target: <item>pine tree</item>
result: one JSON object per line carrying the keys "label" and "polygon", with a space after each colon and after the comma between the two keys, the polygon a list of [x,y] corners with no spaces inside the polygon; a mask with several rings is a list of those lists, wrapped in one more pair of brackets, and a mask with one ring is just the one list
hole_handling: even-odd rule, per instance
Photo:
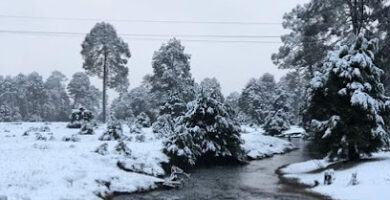
{"label": "pine tree", "polygon": [[69,94],[73,101],[72,107],[75,108],[84,107],[89,110],[90,110],[94,113],[97,114],[98,110],[100,107],[101,93],[97,88],[92,85],[91,85],[89,77],[85,73],[81,72],[76,72],[72,77],[67,87]]}
{"label": "pine tree", "polygon": [[48,121],[67,121],[69,114],[71,110],[69,97],[66,91],[65,86],[66,76],[58,71],[54,71],[48,78],[44,84],[45,90],[47,93],[47,99],[45,103],[44,115],[44,119]]}
{"label": "pine tree", "polygon": [[265,122],[263,127],[266,132],[271,135],[274,135],[279,134],[283,131],[288,130],[290,127],[290,123],[293,119],[293,118],[290,113],[291,109],[290,105],[292,104],[289,102],[291,99],[288,93],[284,90],[280,88],[278,88],[275,93],[276,93],[273,101],[272,108],[265,119]]}
{"label": "pine tree", "polygon": [[199,86],[199,90],[204,93],[205,93],[206,96],[212,96],[213,94],[213,98],[217,99],[220,102],[224,102],[224,97],[221,91],[221,87],[219,82],[218,81],[215,77],[211,78],[206,78],[202,80]]}
{"label": "pine tree", "polygon": [[324,154],[328,154],[330,158],[345,158],[351,160],[359,159],[363,155],[367,155],[378,150],[383,145],[388,143],[389,103],[388,98],[384,96],[384,91],[383,84],[379,81],[384,72],[376,66],[374,56],[377,46],[376,40],[367,41],[361,33],[350,45],[341,47],[336,51],[330,52],[326,59],[321,70],[317,72],[311,82],[311,86],[309,90],[308,108],[305,111],[305,120],[310,130],[307,132],[312,132],[313,141],[311,146],[316,150]]}
{"label": "pine tree", "polygon": [[191,75],[190,70],[190,55],[184,52],[184,46],[182,46],[179,40],[173,38],[168,41],[168,43],[162,45],[159,50],[154,53],[152,60],[153,74],[146,79],[150,82],[151,88],[151,92],[158,95],[155,96],[159,98],[158,106],[166,102],[169,97],[168,95],[171,93],[178,93],[185,102],[188,102],[194,99],[194,81]]}
{"label": "pine tree", "polygon": [[192,105],[188,112],[184,116],[179,118],[179,120],[176,124],[175,132],[169,136],[165,144],[165,152],[170,156],[173,163],[186,166],[192,166],[198,163],[231,162],[244,162],[247,156],[241,147],[242,141],[240,138],[240,128],[222,102],[219,102],[218,100],[204,94],[200,94]]}
{"label": "pine tree", "polygon": [[148,88],[147,89],[143,83],[141,86],[132,89],[128,92],[121,93],[121,94],[118,98],[114,100],[111,107],[111,111],[115,118],[119,120],[131,120],[136,116],[143,112],[143,113],[147,114],[151,121],[154,122],[157,114],[158,114],[157,108],[152,107],[155,103],[156,99],[153,95]]}
{"label": "pine tree", "polygon": [[127,44],[117,35],[116,31],[112,25],[104,22],[102,22],[95,25],[87,36],[82,44],[82,49],[81,53],[84,59],[83,68],[89,73],[103,79],[103,122],[106,122],[106,87],[111,88],[115,88],[117,91],[122,92],[127,90],[129,84],[127,76],[128,76],[128,69],[126,66],[127,62],[130,57],[130,52]]}
{"label": "pine tree", "polygon": [[274,78],[271,74],[266,73],[258,79],[251,79],[248,83],[243,90],[239,99],[239,106],[241,111],[247,115],[250,120],[250,123],[260,125],[264,123],[265,118],[268,114],[272,107],[272,103],[274,92],[276,85]]}
{"label": "pine tree", "polygon": [[291,31],[281,37],[283,44],[279,49],[277,53],[272,55],[272,60],[279,68],[286,69],[296,69],[305,74],[308,81],[312,78],[316,69],[323,59],[327,56],[327,52],[336,44],[342,43],[351,38],[350,36],[364,30],[367,34],[378,37],[380,39],[378,55],[380,55],[378,61],[385,67],[389,66],[389,59],[387,59],[389,50],[390,38],[387,33],[390,26],[389,21],[390,5],[388,0],[369,1],[365,0],[311,0],[303,5],[299,5],[290,12],[285,14],[283,25],[285,29]]}
{"label": "pine tree", "polygon": [[160,107],[159,113],[159,117],[157,118],[156,122],[153,123],[153,131],[163,137],[168,136],[172,134],[174,134],[175,130],[176,123],[179,117],[183,116],[187,110],[187,106],[185,102],[181,99],[180,100],[180,95],[177,93],[173,93],[169,95],[169,99],[164,105]]}

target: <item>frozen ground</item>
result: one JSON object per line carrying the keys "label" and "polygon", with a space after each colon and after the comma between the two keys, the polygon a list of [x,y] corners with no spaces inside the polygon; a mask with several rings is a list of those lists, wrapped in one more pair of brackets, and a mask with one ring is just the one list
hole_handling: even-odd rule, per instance
{"label": "frozen ground", "polygon": [[[292,164],[281,170],[285,177],[290,178],[295,178],[301,183],[313,186],[314,182],[317,181],[321,184],[317,186],[310,188],[311,191],[317,192],[331,197],[335,199],[346,200],[369,200],[373,199],[378,200],[388,200],[390,196],[390,152],[381,152],[373,155],[373,157],[365,161],[348,165],[343,169],[339,169],[335,170],[334,175],[335,179],[333,185],[323,185],[323,178],[324,174],[323,170],[318,170],[328,167],[332,164],[323,160],[313,160],[300,163]],[[358,185],[351,185],[351,178],[353,173],[357,173],[357,177]],[[316,173],[313,173],[316,169]]]}
{"label": "frozen ground", "polygon": [[[119,141],[101,141],[97,138],[102,135],[105,127],[100,125],[96,130],[94,135],[78,135],[78,129],[66,129],[66,123],[0,123],[0,172],[0,197],[7,196],[9,200],[51,200],[64,199],[73,200],[78,199],[82,200],[99,199],[98,195],[106,195],[116,192],[132,192],[152,189],[157,187],[155,183],[161,181],[160,177],[165,174],[160,164],[169,161],[168,157],[162,153],[162,140],[155,138],[150,128],[142,130],[142,134],[129,133],[129,129],[124,125],[124,134],[133,139],[124,143],[128,150],[127,152],[115,150]],[[249,151],[249,156],[255,159],[262,158],[277,153],[281,153],[294,147],[289,143],[280,139],[262,135],[260,130],[246,128],[242,136],[245,141],[244,148]],[[120,169],[118,163],[125,167],[127,171]],[[75,140],[73,141],[64,141],[64,138]],[[98,147],[101,147],[99,153],[95,152]]]}

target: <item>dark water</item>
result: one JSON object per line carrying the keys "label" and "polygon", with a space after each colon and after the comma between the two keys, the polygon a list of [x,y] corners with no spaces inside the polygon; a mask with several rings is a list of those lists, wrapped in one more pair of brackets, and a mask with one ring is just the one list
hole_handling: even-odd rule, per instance
{"label": "dark water", "polygon": [[308,154],[303,147],[306,143],[298,138],[292,141],[300,149],[281,155],[275,155],[274,157],[255,161],[251,161],[248,165],[240,166],[220,166],[208,168],[197,169],[191,172],[191,178],[181,189],[163,190],[158,190],[144,193],[120,196],[115,198],[115,200],[177,200],[223,200],[227,199],[236,200],[315,200],[316,198],[300,192],[298,188],[294,188],[294,186],[281,183],[274,171],[281,166],[291,163],[304,161],[310,159]]}

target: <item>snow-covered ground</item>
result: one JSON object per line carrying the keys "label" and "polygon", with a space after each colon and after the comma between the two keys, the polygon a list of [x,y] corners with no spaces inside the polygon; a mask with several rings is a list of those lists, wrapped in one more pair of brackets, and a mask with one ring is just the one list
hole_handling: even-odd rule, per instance
{"label": "snow-covered ground", "polygon": [[260,159],[266,157],[272,156],[274,154],[279,154],[291,150],[295,148],[293,144],[284,140],[274,137],[264,135],[264,130],[260,128],[255,129],[255,128],[246,127],[242,127],[243,133],[241,133],[241,136],[244,141],[243,148],[248,152],[248,156],[252,159]]}
{"label": "snow-covered ground", "polygon": [[[376,153],[368,160],[352,166],[345,169],[335,170],[334,175],[334,183],[330,185],[323,185],[324,171],[318,169],[323,169],[330,166],[332,164],[324,160],[314,160],[293,164],[281,169],[284,177],[289,178],[293,178],[297,180],[301,183],[313,186],[315,181],[318,181],[319,185],[311,188],[309,190],[329,196],[335,199],[346,200],[388,200],[390,196],[390,152],[379,152],[381,153]],[[351,185],[351,178],[353,173],[357,173],[357,177],[358,185]],[[314,174],[314,170],[318,170]]]}
{"label": "snow-covered ground", "polygon": [[296,138],[302,138],[307,136],[306,132],[302,127],[296,126],[290,126],[292,127],[288,130],[282,132],[281,134],[277,135],[277,137],[285,137],[289,138],[287,137]]}
{"label": "snow-covered ground", "polygon": [[[128,151],[116,151],[119,141],[102,141],[98,140],[106,127],[102,125],[97,128],[94,135],[78,135],[78,129],[66,129],[66,123],[0,123],[0,197],[5,196],[10,200],[37,200],[80,199],[87,200],[100,198],[96,195],[106,195],[115,192],[133,192],[143,190],[149,190],[157,187],[156,183],[162,181],[159,177],[165,174],[160,163],[168,162],[169,158],[162,152],[163,147],[162,140],[155,137],[150,128],[143,129],[141,134],[130,133],[128,126],[123,126],[125,135],[132,139],[125,142]],[[250,157],[257,159],[265,157],[291,149],[293,145],[283,140],[263,135],[261,130],[246,128],[242,136],[245,143],[242,147],[247,150]],[[127,171],[120,169],[118,163],[125,167]],[[95,152],[99,146],[99,153]],[[64,141],[65,138],[72,141]]]}
{"label": "snow-covered ground", "polygon": [[[63,137],[78,133],[78,129],[66,129],[66,123],[53,123],[46,125],[42,123],[0,123],[0,195],[8,196],[8,200],[19,199],[43,200],[70,199],[99,199],[95,194],[104,194],[114,192],[133,192],[139,190],[147,190],[156,187],[155,182],[161,179],[138,173],[125,172],[117,167],[117,161],[126,161],[128,166],[135,166],[136,170],[148,174],[161,175],[165,172],[160,166],[160,162],[168,162],[168,158],[161,152],[162,146],[161,141],[155,140],[150,130],[145,131],[146,140],[142,143],[134,139],[126,144],[131,151],[131,160],[114,151],[117,141],[101,141],[97,139],[105,129],[101,126],[96,130],[94,135],[78,135],[80,140],[76,142],[63,142]],[[97,147],[106,142],[108,151],[103,155],[94,152]],[[42,127],[49,127],[44,131]],[[38,136],[42,140],[37,140]]]}

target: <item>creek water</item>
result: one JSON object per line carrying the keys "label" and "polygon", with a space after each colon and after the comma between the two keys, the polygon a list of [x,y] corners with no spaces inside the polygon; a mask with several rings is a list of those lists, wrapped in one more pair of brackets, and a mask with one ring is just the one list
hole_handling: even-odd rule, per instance
{"label": "creek water", "polygon": [[260,160],[252,161],[249,164],[241,166],[219,166],[196,169],[190,172],[191,178],[181,189],[159,190],[135,194],[118,196],[113,199],[117,200],[223,200],[227,199],[236,200],[316,200],[321,199],[303,192],[299,187],[281,182],[275,172],[279,167],[290,163],[299,162],[311,159],[311,158],[305,147],[306,142],[300,139],[293,139],[291,142],[295,144],[299,149],[283,154]]}

